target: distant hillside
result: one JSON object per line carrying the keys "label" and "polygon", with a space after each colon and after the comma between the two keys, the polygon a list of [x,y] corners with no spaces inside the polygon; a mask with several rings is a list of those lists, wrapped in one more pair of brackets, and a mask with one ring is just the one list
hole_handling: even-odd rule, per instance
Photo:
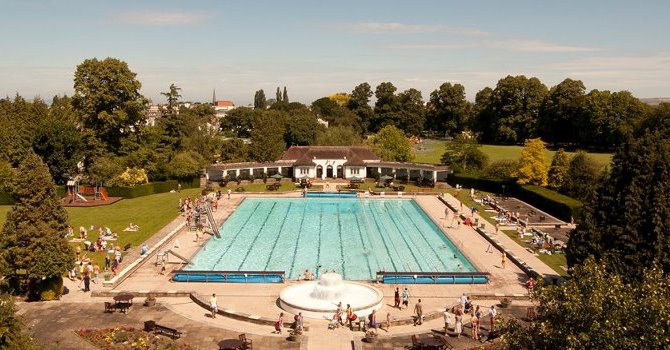
{"label": "distant hillside", "polygon": [[666,97],[664,98],[641,98],[640,100],[645,103],[653,106],[658,105],[661,103],[670,103],[670,98]]}

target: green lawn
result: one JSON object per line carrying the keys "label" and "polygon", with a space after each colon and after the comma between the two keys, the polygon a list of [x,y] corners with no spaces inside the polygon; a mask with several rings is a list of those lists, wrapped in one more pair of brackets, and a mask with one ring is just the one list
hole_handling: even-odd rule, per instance
{"label": "green lawn", "polygon": [[[122,247],[129,243],[134,247],[140,245],[147,239],[178,216],[179,212],[177,208],[179,199],[189,196],[194,197],[200,193],[201,189],[188,189],[177,193],[165,193],[130,199],[125,199],[111,205],[85,208],[79,207],[70,207],[66,208],[69,214],[71,224],[77,236],[79,226],[83,226],[88,229],[91,225],[96,226],[106,226],[119,235],[118,240],[113,243]],[[87,256],[93,259],[97,265],[104,266],[104,253],[87,252]],[[131,222],[140,226],[140,230],[136,232],[122,232]],[[4,223],[7,211],[12,207],[8,206],[0,206],[0,222]],[[98,236],[97,231],[89,231],[88,236],[91,241],[96,240]],[[75,246],[76,242],[71,244]],[[83,244],[80,244],[83,250]]]}
{"label": "green lawn", "polygon": [[[434,163],[439,163],[441,157],[444,152],[444,147],[445,141],[431,140],[426,139],[422,144],[414,146],[415,158],[415,162]],[[489,156],[489,161],[494,161],[504,159],[508,159],[519,160],[523,146],[488,145],[482,145],[481,150]],[[612,154],[608,153],[588,153],[594,160],[603,166],[607,165],[611,162]],[[555,151],[547,150],[546,155],[547,164],[550,164]],[[575,152],[567,152],[571,157]]]}
{"label": "green lawn", "polygon": [[[562,276],[567,276],[567,272],[560,266],[567,266],[565,254],[554,254],[550,255],[544,254],[538,254],[537,257],[548,266]],[[529,244],[519,239],[518,235],[516,231],[505,230],[503,232],[521,246],[527,248],[535,249],[531,248]]]}

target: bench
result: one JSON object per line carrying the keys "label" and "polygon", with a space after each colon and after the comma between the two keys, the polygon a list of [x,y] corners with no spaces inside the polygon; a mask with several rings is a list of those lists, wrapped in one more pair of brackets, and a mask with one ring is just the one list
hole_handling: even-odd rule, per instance
{"label": "bench", "polygon": [[144,330],[148,332],[152,332],[155,334],[160,334],[165,335],[173,339],[179,339],[183,333],[179,331],[165,326],[156,324],[155,321],[144,321]]}
{"label": "bench", "polygon": [[104,302],[105,310],[104,312],[115,312],[116,308],[116,305],[110,302]]}

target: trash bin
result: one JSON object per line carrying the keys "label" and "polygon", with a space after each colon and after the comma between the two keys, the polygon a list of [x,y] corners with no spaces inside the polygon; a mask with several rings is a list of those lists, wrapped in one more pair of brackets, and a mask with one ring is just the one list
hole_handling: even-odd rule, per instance
{"label": "trash bin", "polygon": [[155,321],[151,320],[149,321],[145,321],[144,324],[144,330],[147,332],[152,332],[155,328]]}

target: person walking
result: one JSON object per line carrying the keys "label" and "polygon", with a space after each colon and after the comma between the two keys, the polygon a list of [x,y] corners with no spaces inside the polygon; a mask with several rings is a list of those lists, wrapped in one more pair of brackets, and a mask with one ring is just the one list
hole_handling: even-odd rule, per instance
{"label": "person walking", "polygon": [[423,307],[421,303],[421,299],[418,299],[418,301],[415,305],[415,306],[414,310],[416,315],[415,326],[418,325],[422,325],[423,317]]}
{"label": "person walking", "polygon": [[272,333],[282,334],[283,325],[284,321],[284,315],[282,311],[279,316],[278,320],[275,324],[275,331]]}
{"label": "person walking", "polygon": [[495,305],[492,305],[490,309],[489,308],[489,313],[488,315],[490,319],[490,332],[494,331],[495,325],[495,319],[497,315],[497,310],[495,309]]}
{"label": "person walking", "polygon": [[505,269],[506,261],[506,254],[504,250],[502,253],[501,262],[502,268]]}
{"label": "person walking", "polygon": [[231,191],[232,190],[228,189],[227,194],[227,199],[230,200],[231,196]]}
{"label": "person walking", "polygon": [[89,292],[90,290],[90,272],[88,268],[89,267],[87,267],[84,272],[83,278],[84,288],[84,292]]}
{"label": "person walking", "polygon": [[[409,292],[407,288],[408,287],[405,287],[402,292],[402,305],[406,307],[406,308],[408,307],[409,299]],[[402,308],[403,307],[399,308],[402,309]]]}
{"label": "person walking", "polygon": [[447,307],[443,313],[445,335],[447,335],[447,333],[450,327],[452,317],[450,312],[448,308]]}
{"label": "person walking", "polygon": [[396,287],[394,294],[394,308],[396,308],[401,309],[400,303],[401,303],[399,287]]}
{"label": "person walking", "polygon": [[211,318],[216,318],[216,315],[218,311],[217,299],[216,294],[213,293],[211,298],[210,299],[210,304]]}

